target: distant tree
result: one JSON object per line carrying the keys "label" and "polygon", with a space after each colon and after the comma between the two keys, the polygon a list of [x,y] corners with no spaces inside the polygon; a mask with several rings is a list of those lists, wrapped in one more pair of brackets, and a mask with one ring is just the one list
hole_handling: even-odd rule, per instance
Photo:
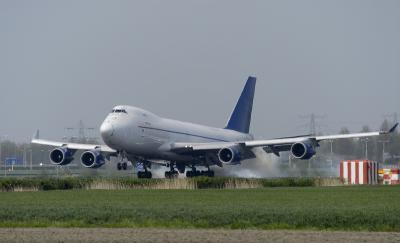
{"label": "distant tree", "polygon": [[[385,146],[385,152],[389,153],[392,159],[391,160],[392,162],[397,163],[399,159],[398,158],[400,155],[400,135],[397,130],[391,134],[381,137],[382,142],[383,141],[388,141]],[[390,123],[386,118],[381,125],[381,129],[382,131],[386,131],[390,129],[393,124],[390,124]],[[380,151],[379,153],[381,157],[382,155],[382,151]],[[382,148],[383,144],[379,146]]]}
{"label": "distant tree", "polygon": [[[370,137],[362,139],[359,139],[358,144],[359,142],[360,146],[357,146],[363,148],[359,151],[358,152],[358,157],[361,158],[365,158],[366,142],[367,139],[368,143],[368,159],[371,160],[380,161],[382,157],[381,158],[381,154],[378,154],[378,143],[379,137],[377,137],[373,136],[375,137]],[[361,130],[360,132],[365,133],[371,132],[372,130],[366,125],[364,125]]]}
{"label": "distant tree", "polygon": [[[393,159],[394,160],[397,158],[397,160],[400,160],[398,157],[400,156],[400,135],[395,133],[387,135],[386,134],[386,139],[389,141],[387,146],[386,149],[386,150]],[[392,161],[395,162],[397,162],[396,161]]]}
{"label": "distant tree", "polygon": [[13,141],[6,140],[1,143],[1,163],[3,164],[6,158],[8,157],[12,157],[16,156],[19,151],[19,150],[16,143],[12,142]]}
{"label": "distant tree", "polygon": [[[353,140],[351,139],[336,139],[338,140],[334,140],[333,144],[335,153],[351,159],[354,157],[355,145]],[[339,131],[339,134],[349,134],[350,132],[348,128],[344,127]]]}
{"label": "distant tree", "polygon": [[368,125],[364,125],[361,130],[362,133],[370,132],[371,131]]}
{"label": "distant tree", "polygon": [[381,125],[380,129],[382,130],[380,131],[385,131],[389,130],[390,126],[388,121],[386,118]]}

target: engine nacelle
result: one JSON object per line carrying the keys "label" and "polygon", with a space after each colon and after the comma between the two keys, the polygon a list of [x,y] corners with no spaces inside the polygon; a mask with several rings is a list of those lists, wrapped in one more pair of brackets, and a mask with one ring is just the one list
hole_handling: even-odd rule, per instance
{"label": "engine nacelle", "polygon": [[66,165],[72,162],[73,160],[74,151],[67,148],[61,147],[60,148],[56,148],[50,152],[49,156],[52,163],[58,165]]}
{"label": "engine nacelle", "polygon": [[316,153],[315,148],[312,143],[313,142],[307,141],[302,142],[294,143],[291,147],[291,152],[294,157],[298,159],[305,160],[307,160],[313,157]]}
{"label": "engine nacelle", "polygon": [[241,155],[240,150],[238,147],[234,146],[230,147],[228,147],[220,149],[218,153],[218,160],[224,164],[240,164],[241,159]]}
{"label": "engine nacelle", "polygon": [[99,151],[95,150],[90,150],[83,153],[82,152],[81,159],[81,163],[84,167],[89,168],[97,168],[101,166],[105,163],[104,156]]}

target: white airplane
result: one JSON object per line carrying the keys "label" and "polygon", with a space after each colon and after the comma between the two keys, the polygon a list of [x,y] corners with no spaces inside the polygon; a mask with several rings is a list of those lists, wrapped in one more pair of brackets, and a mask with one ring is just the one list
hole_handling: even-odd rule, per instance
{"label": "white airplane", "polygon": [[[209,166],[237,165],[242,161],[256,157],[253,148],[260,147],[267,153],[273,153],[278,156],[281,151],[290,151],[293,157],[304,160],[310,159],[315,154],[320,141],[347,138],[355,138],[377,136],[393,132],[398,124],[394,126],[388,131],[320,136],[311,135],[281,138],[266,140],[255,140],[249,132],[256,81],[256,77],[249,77],[238,101],[229,119],[225,128],[216,128],[164,118],[140,108],[124,105],[114,107],[112,111],[106,118],[100,128],[101,137],[106,145],[96,145],[58,142],[33,138],[32,143],[57,147],[50,152],[50,160],[57,165],[65,165],[73,161],[75,152],[79,149],[83,151],[80,159],[83,166],[89,168],[97,168],[103,165],[110,156],[117,156],[122,159],[126,158],[133,163],[140,163],[145,171],[138,171],[138,178],[152,178],[150,170],[152,163],[162,164],[170,168],[165,173],[166,178],[178,177],[178,172],[185,173],[186,166],[192,169],[186,171],[186,177],[203,176],[214,177],[214,173]],[[127,162],[118,162],[117,169],[127,169]],[[196,166],[203,166],[208,169],[204,171],[196,170]]]}

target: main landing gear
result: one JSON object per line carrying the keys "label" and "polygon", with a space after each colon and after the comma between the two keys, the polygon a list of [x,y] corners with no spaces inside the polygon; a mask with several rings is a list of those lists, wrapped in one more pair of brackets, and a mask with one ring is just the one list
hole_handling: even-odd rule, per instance
{"label": "main landing gear", "polygon": [[166,171],[165,174],[165,178],[170,179],[178,178],[179,173],[177,172],[179,171],[175,171],[176,170],[172,171]]}
{"label": "main landing gear", "polygon": [[120,162],[117,163],[117,169],[120,170],[127,170],[128,168],[128,164],[128,163],[132,163],[129,161],[138,161],[134,164],[129,164],[133,166],[134,171],[136,166],[137,175],[137,178],[141,178],[139,179],[145,178],[149,179],[152,178],[152,173],[147,169],[151,168],[151,163],[148,161],[138,158],[132,157],[134,158],[127,158],[127,154],[123,151],[118,152],[118,157]]}
{"label": "main landing gear", "polygon": [[[183,174],[185,171],[185,165],[177,163],[176,164],[172,162],[166,166],[170,168],[170,170],[165,172],[165,178],[170,179],[178,178],[179,172]],[[196,166],[192,166],[192,170],[190,170],[186,171],[186,177],[190,178],[193,177],[203,176],[210,177],[214,177],[214,171],[210,170],[210,169],[207,165],[208,170],[204,171],[202,171],[196,170]],[[178,172],[176,169],[175,171],[175,166],[178,170]]]}
{"label": "main landing gear", "polygon": [[117,165],[117,169],[120,170],[127,170],[128,166],[127,162],[118,162]]}
{"label": "main landing gear", "polygon": [[145,178],[150,179],[152,178],[152,174],[151,172],[146,170],[147,171],[141,171],[137,172],[137,176],[140,180],[141,179]]}
{"label": "main landing gear", "polygon": [[174,163],[171,163],[167,166],[171,169],[170,170],[165,172],[165,178],[169,179],[173,179],[178,178],[179,175],[178,170],[177,172],[174,168]]}
{"label": "main landing gear", "polygon": [[208,177],[214,177],[214,171],[213,171],[208,168],[208,170],[204,171],[200,171],[196,170],[195,166],[194,168],[193,166],[191,171],[187,171],[186,173],[186,177],[190,178],[193,177],[205,176]]}
{"label": "main landing gear", "polygon": [[137,172],[137,177],[140,179],[145,179],[143,178],[150,179],[152,178],[152,174],[151,171],[148,171],[148,168],[150,168],[150,163],[145,161],[143,162],[138,162],[136,167],[138,168],[138,167],[142,166],[143,168]]}

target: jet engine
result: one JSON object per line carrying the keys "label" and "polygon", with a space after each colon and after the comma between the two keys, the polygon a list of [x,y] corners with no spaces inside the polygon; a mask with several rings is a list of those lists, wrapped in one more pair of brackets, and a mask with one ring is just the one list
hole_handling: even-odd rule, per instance
{"label": "jet engine", "polygon": [[99,151],[95,150],[90,150],[83,153],[82,152],[81,159],[81,163],[84,167],[89,168],[96,168],[100,167],[105,163],[104,156]]}
{"label": "jet engine", "polygon": [[240,164],[241,158],[240,148],[239,148],[236,146],[230,146],[232,147],[228,147],[220,149],[218,153],[218,160],[224,164]]}
{"label": "jet engine", "polygon": [[307,160],[313,157],[316,153],[315,148],[311,141],[306,140],[306,141],[295,143],[291,146],[291,152],[294,157],[298,159],[305,160]]}
{"label": "jet engine", "polygon": [[60,165],[66,165],[72,162],[74,158],[73,157],[75,151],[68,149],[69,148],[59,147],[61,148],[56,148],[50,152],[49,157],[50,155],[50,160],[53,164]]}

